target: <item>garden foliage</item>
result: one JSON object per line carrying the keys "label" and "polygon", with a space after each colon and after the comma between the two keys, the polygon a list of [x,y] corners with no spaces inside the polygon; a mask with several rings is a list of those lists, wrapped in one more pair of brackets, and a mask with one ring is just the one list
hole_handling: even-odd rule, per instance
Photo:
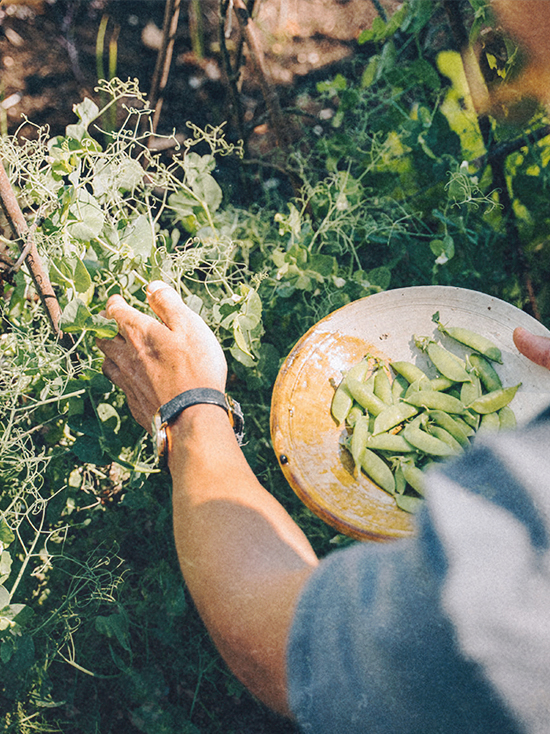
{"label": "garden foliage", "polygon": [[[218,334],[230,362],[229,390],[243,405],[247,420],[247,457],[261,480],[283,501],[322,554],[341,539],[303,508],[282,481],[270,447],[268,432],[270,390],[283,358],[302,334],[320,318],[349,302],[392,287],[428,284],[454,285],[483,291],[528,308],[527,274],[544,321],[550,320],[547,194],[549,138],[528,136],[547,123],[540,110],[517,126],[514,117],[477,119],[459,58],[449,34],[433,39],[434,18],[445,29],[438,2],[411,0],[386,23],[380,19],[359,37],[360,52],[351,68],[308,89],[308,100],[325,114],[304,132],[288,163],[301,190],[288,196],[285,179],[240,166],[244,148],[227,142],[223,124],[200,131],[191,122],[184,147],[168,160],[148,150],[147,121],[151,113],[135,81],[101,82],[101,94],[126,115],[116,131],[101,130],[102,111],[88,98],[75,106],[76,121],[58,138],[39,128],[33,140],[0,139],[0,152],[60,301],[62,331],[74,336],[69,351],[53,339],[25,266],[5,285],[0,342],[0,701],[5,731],[141,732],[237,732],[224,713],[247,694],[225,669],[207,637],[183,586],[171,538],[169,478],[154,463],[149,438],[132,419],[122,396],[103,376],[95,336],[113,337],[117,325],[101,315],[109,294],[120,293],[135,307],[145,309],[144,286],[157,277],[171,283]],[[503,169],[512,205],[507,209],[495,181],[491,152],[509,146]],[[473,35],[490,22],[484,3],[472,0]],[[507,46],[508,67],[486,48],[486,60],[505,78],[515,54]],[[252,181],[255,197],[244,205],[234,192]],[[231,159],[236,184],[221,174]],[[515,248],[509,239],[512,225],[518,239]]]}

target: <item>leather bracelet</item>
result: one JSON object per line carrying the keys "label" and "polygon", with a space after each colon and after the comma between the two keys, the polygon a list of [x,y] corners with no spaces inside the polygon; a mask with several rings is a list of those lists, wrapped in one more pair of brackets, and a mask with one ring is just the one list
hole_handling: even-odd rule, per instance
{"label": "leather bracelet", "polygon": [[244,418],[239,403],[220,391],[210,388],[195,388],[182,393],[161,406],[153,418],[153,438],[158,458],[165,456],[167,447],[166,427],[171,423],[187,408],[199,404],[208,404],[217,405],[225,410],[228,415],[239,445],[242,445],[244,437]]}

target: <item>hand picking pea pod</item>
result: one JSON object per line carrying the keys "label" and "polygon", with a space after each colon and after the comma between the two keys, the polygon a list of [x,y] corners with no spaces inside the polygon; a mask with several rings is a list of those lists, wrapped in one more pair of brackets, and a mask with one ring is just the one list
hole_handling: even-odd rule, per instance
{"label": "hand picking pea pod", "polygon": [[412,362],[398,361],[383,364],[381,360],[365,359],[348,370],[335,390],[330,411],[337,424],[346,426],[344,445],[351,454],[355,465],[382,489],[393,496],[398,507],[407,512],[415,512],[421,503],[424,492],[424,471],[435,462],[446,460],[462,453],[477,435],[515,427],[515,416],[510,404],[521,384],[505,387],[491,362],[502,363],[501,351],[488,339],[469,330],[441,324],[438,313],[433,315],[440,331],[473,351],[460,359],[430,337],[414,337],[416,346],[425,353],[437,374],[433,377]]}

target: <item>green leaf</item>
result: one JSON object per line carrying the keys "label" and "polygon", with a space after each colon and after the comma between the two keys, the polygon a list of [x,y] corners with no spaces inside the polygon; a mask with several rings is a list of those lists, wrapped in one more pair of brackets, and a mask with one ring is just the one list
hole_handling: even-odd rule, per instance
{"label": "green leaf", "polygon": [[112,319],[108,319],[98,314],[92,314],[84,302],[80,298],[75,298],[69,302],[62,312],[59,321],[59,327],[63,332],[70,333],[84,331],[88,331],[100,338],[113,338],[118,332],[118,327],[116,321]]}
{"label": "green leaf", "polygon": [[367,277],[372,286],[373,285],[378,286],[381,290],[385,290],[389,287],[391,280],[391,271],[387,267],[381,266],[373,269],[368,272]]}
{"label": "green leaf", "polygon": [[81,331],[85,329],[86,323],[91,315],[89,309],[81,299],[77,298],[70,301],[64,309],[59,320],[59,327],[63,332],[70,333]]}
{"label": "green leaf", "polygon": [[117,433],[120,427],[121,421],[120,417],[116,409],[110,403],[100,403],[97,407],[98,416],[103,424],[114,432]]}
{"label": "green leaf", "polygon": [[136,255],[140,256],[145,260],[150,256],[155,244],[155,238],[151,223],[148,217],[144,214],[140,214],[126,227],[121,235],[121,239],[122,243],[128,245]]}
{"label": "green leaf", "polygon": [[11,554],[7,551],[3,551],[0,556],[0,584],[3,584],[9,577],[11,571],[12,561]]}
{"label": "green leaf", "polygon": [[85,293],[90,288],[92,281],[88,271],[81,259],[77,258],[75,263],[73,280],[75,289],[78,293]]}
{"label": "green leaf", "polygon": [[102,449],[100,442],[99,437],[89,436],[84,435],[77,437],[71,447],[72,451],[81,462],[99,465],[103,465],[108,464],[111,460],[110,456]]}
{"label": "green leaf", "polygon": [[131,650],[129,642],[128,623],[126,616],[120,613],[116,613],[108,616],[98,615],[95,620],[95,627],[98,632],[110,639],[116,639],[119,643],[126,651],[130,652]]}
{"label": "green leaf", "polygon": [[204,203],[211,213],[215,212],[219,207],[222,201],[223,196],[221,188],[213,177],[207,173],[196,178],[194,182],[191,185],[193,191],[201,201]]}
{"label": "green leaf", "polygon": [[8,547],[12,543],[15,538],[15,536],[11,529],[4,519],[0,519],[0,541],[4,547]]}
{"label": "green leaf", "polygon": [[435,239],[430,241],[430,247],[433,253],[436,257],[435,261],[438,266],[444,264],[454,257],[455,252],[454,241],[448,234],[442,239]]}
{"label": "green leaf", "polygon": [[73,106],[73,111],[77,116],[85,127],[87,128],[91,122],[96,119],[100,111],[97,105],[89,98],[85,98],[82,102]]}
{"label": "green leaf", "polygon": [[89,241],[97,237],[102,231],[105,219],[104,214],[97,200],[85,189],[79,189],[77,193],[77,199],[69,208],[69,221],[67,225],[67,230],[70,235],[76,239],[85,242]]}

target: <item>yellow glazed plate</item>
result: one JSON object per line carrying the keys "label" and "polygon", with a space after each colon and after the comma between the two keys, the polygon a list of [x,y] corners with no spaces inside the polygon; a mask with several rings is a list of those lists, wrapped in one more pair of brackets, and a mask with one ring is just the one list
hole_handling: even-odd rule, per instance
{"label": "yellow glazed plate", "polygon": [[431,317],[437,311],[443,324],[469,328],[491,339],[502,351],[503,365],[494,365],[505,387],[523,382],[511,405],[519,424],[525,423],[550,403],[550,371],[533,364],[517,351],[512,340],[513,329],[521,325],[536,334],[550,336],[550,332],[536,320],[510,304],[478,292],[453,287],[423,286],[383,292],[351,303],[324,318],[303,336],[286,359],[275,382],[271,410],[271,432],[274,448],[285,477],[302,501],[316,514],[340,532],[362,540],[389,540],[409,535],[413,530],[413,517],[397,507],[393,498],[377,486],[362,473],[354,472],[351,458],[340,443],[345,428],[337,426],[329,411],[335,387],[342,380],[342,374],[369,353],[389,361],[403,360],[415,362],[432,377],[436,374],[428,359],[415,347],[413,335],[437,337],[449,350],[460,356],[470,351],[440,333]]}

